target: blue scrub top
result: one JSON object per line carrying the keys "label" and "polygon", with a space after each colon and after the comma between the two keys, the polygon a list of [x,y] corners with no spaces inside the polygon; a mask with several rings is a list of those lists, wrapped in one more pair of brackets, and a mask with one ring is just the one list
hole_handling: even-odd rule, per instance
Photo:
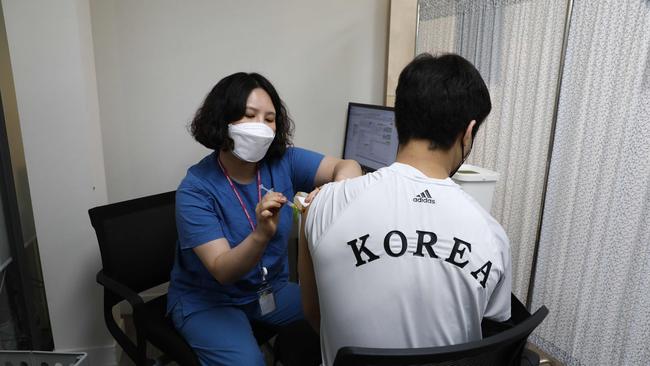
{"label": "blue scrub top", "polygon": [[[188,170],[176,192],[176,218],[178,237],[175,262],[172,270],[168,298],[168,312],[180,301],[185,316],[218,305],[240,305],[255,301],[262,282],[261,267],[256,266],[234,284],[221,284],[210,274],[192,249],[215,239],[225,238],[233,248],[246,238],[253,231],[240,203],[217,162],[217,152],[213,152]],[[266,187],[282,193],[291,201],[297,191],[309,192],[313,189],[316,172],[323,158],[321,154],[290,146],[281,159],[260,162],[261,183]],[[268,269],[267,279],[275,292],[285,285],[288,279],[288,267],[287,244],[293,221],[292,209],[287,205],[281,208],[279,224],[276,233],[269,242],[262,257],[262,265]],[[255,208],[258,202],[257,179],[249,184],[240,184],[233,181],[254,223],[256,223]]]}

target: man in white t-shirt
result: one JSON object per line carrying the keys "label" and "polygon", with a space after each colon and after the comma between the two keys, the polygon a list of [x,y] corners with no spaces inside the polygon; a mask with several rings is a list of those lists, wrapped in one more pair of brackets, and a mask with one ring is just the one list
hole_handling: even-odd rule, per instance
{"label": "man in white t-shirt", "polygon": [[408,348],[450,345],[481,339],[481,322],[484,317],[501,322],[510,319],[511,265],[509,242],[501,226],[472,198],[450,179],[469,154],[475,134],[491,109],[489,92],[478,71],[465,59],[457,55],[432,56],[425,53],[417,57],[401,72],[396,92],[395,115],[400,147],[395,164],[364,176],[324,186],[304,215],[299,254],[299,271],[305,315],[315,329],[320,330],[323,365],[332,365],[337,351],[344,346],[387,348]]}

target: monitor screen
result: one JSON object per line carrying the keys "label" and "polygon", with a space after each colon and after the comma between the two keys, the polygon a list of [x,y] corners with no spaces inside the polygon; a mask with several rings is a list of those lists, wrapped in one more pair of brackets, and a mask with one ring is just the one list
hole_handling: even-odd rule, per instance
{"label": "monitor screen", "polygon": [[394,121],[394,113],[393,108],[383,106],[349,103],[344,147],[343,158],[355,160],[369,172],[392,164],[396,158],[398,147],[398,139]]}

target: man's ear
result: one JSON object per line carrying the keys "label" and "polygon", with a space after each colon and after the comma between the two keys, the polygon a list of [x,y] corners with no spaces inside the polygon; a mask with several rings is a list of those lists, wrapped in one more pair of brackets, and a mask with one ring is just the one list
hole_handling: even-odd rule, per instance
{"label": "man's ear", "polygon": [[476,120],[471,120],[466,129],[462,139],[462,143],[465,149],[466,149],[470,146],[472,146],[473,132],[476,124]]}

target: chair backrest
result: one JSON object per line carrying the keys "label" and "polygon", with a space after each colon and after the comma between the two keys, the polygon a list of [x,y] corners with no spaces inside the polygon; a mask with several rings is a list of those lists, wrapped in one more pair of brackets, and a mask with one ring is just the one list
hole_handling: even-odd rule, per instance
{"label": "chair backrest", "polygon": [[478,341],[449,346],[407,349],[385,349],[354,347],[343,347],[338,351],[334,366],[406,365],[452,365],[457,366],[470,365],[475,366],[486,365],[493,366],[520,365],[521,355],[526,343],[527,338],[548,314],[548,309],[543,306],[531,316],[509,329]]}
{"label": "chair backrest", "polygon": [[171,269],[173,265],[177,235],[175,219],[175,191],[164,193],[126,201],[93,208],[89,210],[90,220],[96,232],[100,250],[103,270],[106,275],[128,287],[135,292],[140,292],[159,285],[169,281]]}

